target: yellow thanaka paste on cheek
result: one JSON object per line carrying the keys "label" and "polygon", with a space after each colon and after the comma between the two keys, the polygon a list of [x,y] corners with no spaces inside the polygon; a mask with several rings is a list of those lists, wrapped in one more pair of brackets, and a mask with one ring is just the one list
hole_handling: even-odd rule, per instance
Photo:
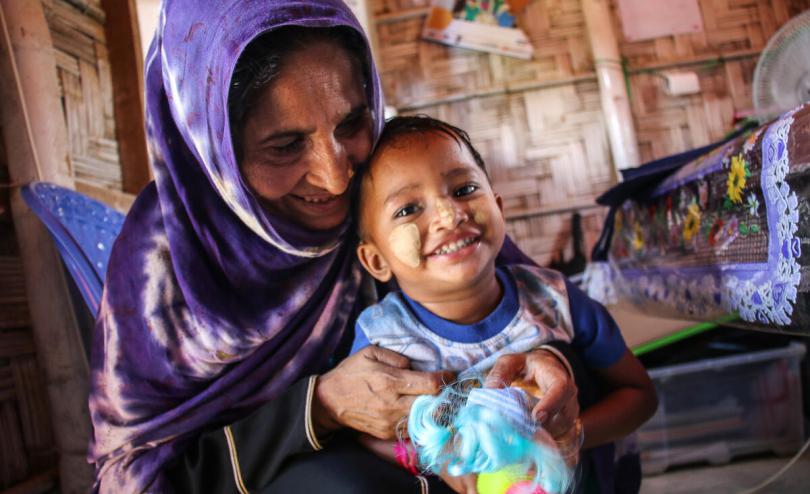
{"label": "yellow thanaka paste on cheek", "polygon": [[393,253],[402,263],[412,268],[418,267],[421,263],[421,237],[418,227],[413,223],[407,223],[395,227],[389,236],[389,243]]}
{"label": "yellow thanaka paste on cheek", "polygon": [[480,211],[475,211],[473,217],[474,222],[480,225],[486,225],[487,222],[489,218],[487,212],[483,211],[478,210]]}
{"label": "yellow thanaka paste on cheek", "polygon": [[436,200],[435,207],[440,225],[445,228],[452,228],[455,224],[455,210],[452,204],[448,199],[441,198]]}

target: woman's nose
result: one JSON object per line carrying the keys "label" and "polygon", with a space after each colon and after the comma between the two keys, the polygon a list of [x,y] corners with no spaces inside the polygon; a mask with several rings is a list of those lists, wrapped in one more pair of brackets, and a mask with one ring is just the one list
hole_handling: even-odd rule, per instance
{"label": "woman's nose", "polygon": [[307,179],[310,184],[325,190],[335,195],[339,195],[346,191],[352,174],[352,167],[344,147],[334,139],[325,139],[317,147],[310,163]]}

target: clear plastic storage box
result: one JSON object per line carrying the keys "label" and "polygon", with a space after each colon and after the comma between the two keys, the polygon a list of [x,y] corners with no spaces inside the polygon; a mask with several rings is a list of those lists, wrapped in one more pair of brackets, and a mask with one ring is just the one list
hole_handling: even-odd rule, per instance
{"label": "clear plastic storage box", "polygon": [[803,443],[802,389],[800,379],[800,362],[805,353],[804,345],[794,342],[787,347],[703,360],[648,370],[658,393],[659,407],[656,413],[638,432],[638,444],[641,451],[642,469],[645,474],[660,473],[672,466],[696,462],[722,464],[737,456],[770,451],[784,456],[797,451]]}

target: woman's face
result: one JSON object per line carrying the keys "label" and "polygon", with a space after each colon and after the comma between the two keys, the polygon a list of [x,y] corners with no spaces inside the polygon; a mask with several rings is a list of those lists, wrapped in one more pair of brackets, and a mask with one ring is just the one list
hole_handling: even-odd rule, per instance
{"label": "woman's face", "polygon": [[360,67],[341,46],[325,41],[317,41],[287,56],[278,75],[259,93],[252,108],[248,110],[242,134],[242,159],[240,166],[242,176],[270,213],[290,220],[310,230],[325,230],[338,227],[349,213],[348,186],[355,167],[367,159],[372,145],[372,120],[364,93]]}

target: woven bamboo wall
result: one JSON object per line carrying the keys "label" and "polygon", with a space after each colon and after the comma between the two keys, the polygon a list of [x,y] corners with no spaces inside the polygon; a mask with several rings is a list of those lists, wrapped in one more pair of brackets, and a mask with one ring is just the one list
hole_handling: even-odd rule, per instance
{"label": "woven bamboo wall", "polygon": [[53,466],[56,459],[48,402],[41,371],[37,363],[31,329],[25,290],[23,269],[14,234],[9,202],[8,185],[10,181],[5,160],[5,151],[0,140],[0,489],[4,489]]}
{"label": "woven bamboo wall", "polygon": [[[56,456],[47,394],[43,382],[43,374],[37,362],[25,292],[24,275],[11,218],[8,193],[9,177],[5,160],[5,150],[0,149],[0,265],[0,489],[5,489],[55,467]],[[115,133],[111,79],[103,26],[104,17],[99,0],[41,0],[53,41],[57,73],[69,143],[71,171],[76,182],[90,184],[106,189],[121,190],[121,177]]]}
{"label": "woven bamboo wall", "polygon": [[[418,40],[430,0],[372,0],[376,22],[378,64],[388,102],[404,113],[427,113],[468,129],[490,168],[495,188],[505,196],[508,230],[522,248],[540,263],[547,263],[560,247],[568,244],[570,210],[589,204],[614,181],[614,177],[586,26],[579,0],[533,0],[518,21],[534,45],[535,58],[527,61],[457,49]],[[631,101],[642,159],[646,161],[695,147],[721,138],[732,128],[735,115],[751,110],[751,83],[757,55],[771,35],[792,16],[810,7],[810,0],[700,0],[705,28],[704,33],[672,36],[632,43],[624,41],[614,4],[614,18],[623,58],[628,66]],[[702,93],[684,98],[664,95],[662,80],[655,72],[673,66],[699,72]],[[582,210],[587,251],[598,236],[604,212],[599,209]]]}
{"label": "woven bamboo wall", "polygon": [[[723,137],[732,127],[735,115],[742,116],[753,110],[751,89],[753,74],[758,56],[770,37],[789,19],[810,7],[810,0],[700,0],[704,28],[702,33],[677,35],[630,43],[624,40],[618,15],[614,16],[622,54],[631,68],[631,98],[642,159],[646,161],[710,143]],[[676,69],[697,71],[701,84],[701,94],[683,97],[671,97],[664,94],[662,79],[644,68],[663,69],[674,64]],[[729,59],[723,62],[718,61],[719,56]]]}
{"label": "woven bamboo wall", "polygon": [[53,41],[59,82],[69,142],[72,175],[77,182],[90,184],[106,189],[121,190],[121,171],[115,132],[112,84],[104,31],[104,14],[100,6],[100,0],[42,0],[43,5]]}

